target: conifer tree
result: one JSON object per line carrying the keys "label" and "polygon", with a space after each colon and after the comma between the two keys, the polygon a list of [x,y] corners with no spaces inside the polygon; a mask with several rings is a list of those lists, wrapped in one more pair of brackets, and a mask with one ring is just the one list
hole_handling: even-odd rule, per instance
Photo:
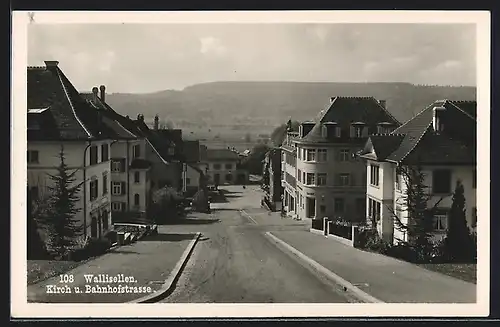
{"label": "conifer tree", "polygon": [[76,245],[76,238],[80,235],[82,228],[81,222],[75,217],[81,209],[76,207],[79,197],[80,188],[83,182],[77,184],[75,176],[78,170],[70,171],[65,161],[64,147],[62,145],[59,154],[60,163],[54,175],[49,174],[53,186],[49,186],[50,196],[48,200],[48,213],[46,221],[48,227],[50,248],[59,256],[64,256],[72,246]]}

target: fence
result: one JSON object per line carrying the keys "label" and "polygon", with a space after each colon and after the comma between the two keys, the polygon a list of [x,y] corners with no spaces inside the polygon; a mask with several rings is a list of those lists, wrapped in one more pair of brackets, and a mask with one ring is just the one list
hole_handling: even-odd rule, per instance
{"label": "fence", "polygon": [[322,219],[312,219],[312,225],[311,231],[315,233],[324,235],[328,238],[334,239],[340,242],[349,246],[355,247],[358,242],[359,233],[363,228],[363,227],[351,222],[347,221],[333,221],[326,217]]}

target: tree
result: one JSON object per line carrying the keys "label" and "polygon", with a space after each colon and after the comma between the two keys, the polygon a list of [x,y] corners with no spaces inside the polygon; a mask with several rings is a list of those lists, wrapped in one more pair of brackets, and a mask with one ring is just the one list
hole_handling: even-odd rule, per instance
{"label": "tree", "polygon": [[197,191],[197,192],[193,197],[193,207],[195,211],[206,213],[210,211],[210,206],[208,198],[207,191],[203,189],[201,189]]}
{"label": "tree", "polygon": [[28,189],[27,196],[27,256],[28,260],[45,259],[47,255],[46,248],[44,243],[40,236],[38,228],[38,224],[34,216],[35,208],[35,202],[32,197],[30,192]]}
{"label": "tree", "polygon": [[47,216],[45,220],[48,228],[50,249],[58,256],[62,256],[66,255],[71,247],[77,244],[76,237],[80,235],[82,228],[81,222],[74,217],[81,209],[76,206],[79,199],[78,193],[83,182],[77,184],[75,176],[78,170],[70,172],[65,160],[64,149],[62,145],[59,154],[60,163],[57,169],[57,173],[49,176],[53,183],[49,188],[50,194],[48,201],[48,205]]}
{"label": "tree", "polygon": [[421,262],[426,262],[430,260],[432,255],[434,246],[430,239],[434,228],[433,222],[435,210],[443,198],[436,202],[433,207],[428,208],[428,204],[432,196],[426,191],[428,187],[424,183],[425,175],[422,171],[420,165],[408,166],[398,167],[398,172],[403,179],[405,186],[405,194],[396,201],[401,207],[401,211],[406,211],[408,219],[407,223],[402,222],[397,212],[390,208],[397,229],[406,233],[408,237],[408,241],[400,240],[400,242],[405,243],[411,248],[415,257],[412,259]]}
{"label": "tree", "polygon": [[444,241],[444,248],[446,259],[455,262],[459,262],[463,263],[472,261],[475,255],[475,245],[470,231],[467,225],[466,214],[466,200],[464,194],[464,188],[462,182],[458,179],[453,196],[453,202],[448,217],[448,226],[447,235]]}
{"label": "tree", "polygon": [[262,162],[265,158],[265,154],[270,150],[269,146],[262,144],[258,144],[254,146],[249,155],[242,160],[242,167],[246,169],[251,174],[260,175],[263,173],[263,169]]}

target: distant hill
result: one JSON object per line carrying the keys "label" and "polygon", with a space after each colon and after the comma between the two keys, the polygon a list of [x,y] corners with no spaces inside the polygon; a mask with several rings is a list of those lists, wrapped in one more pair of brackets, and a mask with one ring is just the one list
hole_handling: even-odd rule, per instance
{"label": "distant hill", "polygon": [[295,120],[301,121],[313,118],[317,113],[328,105],[330,97],[339,96],[372,96],[380,100],[386,100],[388,110],[400,121],[406,121],[435,100],[446,98],[456,100],[476,100],[476,87],[435,86],[415,85],[407,83],[319,83],[297,82],[213,82],[190,86],[181,91],[168,90],[147,94],[124,94],[116,93],[107,95],[107,102],[120,113],[135,118],[139,112],[144,115],[147,121],[152,121],[156,114],[174,123],[175,127],[204,126],[217,127],[238,126],[247,130],[253,126],[267,127],[271,130],[291,117]]}

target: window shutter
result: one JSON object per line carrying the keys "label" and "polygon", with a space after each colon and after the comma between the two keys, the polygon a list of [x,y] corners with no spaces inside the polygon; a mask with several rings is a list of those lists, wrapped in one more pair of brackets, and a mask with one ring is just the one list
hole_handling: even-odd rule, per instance
{"label": "window shutter", "polygon": [[355,135],[355,130],[354,126],[351,125],[350,128],[350,136],[352,139]]}
{"label": "window shutter", "polygon": [[126,160],[127,159],[123,158],[119,160],[120,164],[120,172],[125,172],[126,170]]}
{"label": "window shutter", "polygon": [[362,129],[362,136],[364,137],[368,137],[369,132],[369,128],[368,126],[364,126]]}
{"label": "window shutter", "polygon": [[121,194],[124,195],[126,194],[126,184],[125,182],[121,182]]}

